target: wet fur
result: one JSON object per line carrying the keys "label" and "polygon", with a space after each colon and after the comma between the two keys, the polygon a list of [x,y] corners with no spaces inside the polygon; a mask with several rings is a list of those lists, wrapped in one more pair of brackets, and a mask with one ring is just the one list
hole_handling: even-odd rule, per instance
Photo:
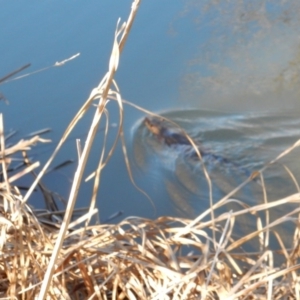
{"label": "wet fur", "polygon": [[[192,147],[191,143],[185,135],[184,132],[176,131],[174,129],[167,127],[168,123],[162,118],[154,117],[155,118],[145,117],[144,123],[148,130],[161,141],[165,142],[168,146],[175,145],[189,145]],[[200,152],[202,157],[208,157],[212,160],[216,162],[225,164],[230,165],[238,169],[247,176],[251,176],[250,175],[249,171],[240,166],[238,166],[225,157],[215,154],[207,150],[203,150],[201,146],[197,145],[198,149]],[[200,159],[194,148],[194,151],[190,152],[190,157],[194,159]]]}

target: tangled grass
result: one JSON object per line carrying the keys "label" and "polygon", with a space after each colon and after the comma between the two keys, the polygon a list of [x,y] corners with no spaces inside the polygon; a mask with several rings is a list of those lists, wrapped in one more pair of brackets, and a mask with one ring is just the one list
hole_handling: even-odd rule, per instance
{"label": "tangled grass", "polygon": [[[218,207],[231,201],[231,197],[226,197],[194,220],[166,217],[150,220],[135,217],[127,218],[118,224],[111,225],[107,224],[81,227],[77,224],[90,217],[88,213],[68,225],[61,248],[58,253],[51,279],[44,277],[49,266],[62,225],[58,223],[45,222],[23,201],[23,197],[16,187],[11,184],[8,176],[7,184],[1,186],[1,195],[0,222],[1,226],[0,279],[0,298],[38,299],[44,280],[50,281],[45,299],[299,299],[299,217],[300,207],[287,212],[282,218],[264,225],[257,212],[267,213],[273,207],[285,206],[290,203],[300,203],[300,193],[275,201],[224,213],[220,215],[215,214],[215,219],[207,218]],[[238,216],[247,217],[248,214],[255,215],[258,227],[244,236],[235,237],[233,233],[237,225],[235,221]],[[294,229],[290,233],[291,247],[287,248],[283,242],[284,238],[274,230],[275,226],[282,225],[292,220]],[[276,237],[282,249],[270,249],[270,232]],[[258,245],[259,251],[244,251],[243,246],[252,243]],[[40,138],[36,138],[26,144],[26,148]],[[276,262],[279,258],[282,262],[279,266]]]}
{"label": "tangled grass", "polygon": [[[118,224],[90,225],[91,217],[98,212],[95,203],[101,172],[112,155],[118,138],[110,150],[101,152],[98,167],[90,178],[94,180],[93,194],[88,212],[71,222],[77,195],[85,166],[100,120],[104,115],[108,121],[107,99],[116,99],[120,109],[120,118],[118,136],[123,141],[122,121],[123,115],[123,102],[113,78],[118,66],[118,61],[140,1],[134,0],[128,21],[117,28],[108,72],[70,123],[56,149],[24,196],[13,182],[37,168],[38,163],[30,163],[27,159],[27,151],[38,142],[46,142],[38,136],[22,141],[6,149],[2,116],[0,120],[2,181],[0,185],[1,200],[0,205],[0,298],[5,299],[184,299],[300,299],[299,272],[299,219],[300,207],[293,208],[277,220],[269,221],[269,212],[272,208],[300,202],[300,192],[273,202],[250,206],[231,198],[241,186],[216,203],[211,202],[211,207],[193,220],[168,217],[161,217],[155,220],[151,220],[134,217],[127,218]],[[42,215],[30,207],[27,202],[32,192],[37,186],[57,153],[78,121],[97,99],[95,114],[83,151],[78,147],[79,161],[67,207],[62,221],[57,216],[61,214],[54,210]],[[243,218],[249,215],[256,220],[256,227],[243,236],[236,236],[237,218]],[[25,165],[21,171],[10,173],[9,167],[14,155],[20,152],[23,154]],[[286,246],[284,239],[275,229],[290,222],[290,246]],[[227,211],[221,214],[216,213],[219,207],[238,201],[241,209]],[[300,145],[299,141],[276,158],[270,165]],[[281,248],[270,249],[271,236],[275,237]],[[246,251],[248,245],[256,245],[256,251]],[[267,166],[252,176],[260,176]],[[123,143],[123,149],[126,155],[126,149]],[[249,178],[244,184],[253,179]],[[209,182],[209,175],[205,173]]]}

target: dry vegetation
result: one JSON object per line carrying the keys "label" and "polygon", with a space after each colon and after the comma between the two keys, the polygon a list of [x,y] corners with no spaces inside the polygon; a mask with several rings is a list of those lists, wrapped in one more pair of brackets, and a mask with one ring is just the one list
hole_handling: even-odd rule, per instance
{"label": "dry vegetation", "polygon": [[[108,99],[116,98],[120,109],[119,136],[123,142],[122,123],[123,108],[121,98],[113,78],[118,66],[118,61],[140,1],[134,1],[128,21],[117,28],[108,73],[96,88],[70,124],[53,154],[24,196],[13,183],[16,179],[27,174],[37,167],[38,163],[31,164],[26,157],[26,152],[38,142],[45,141],[37,136],[29,140],[24,140],[6,149],[2,118],[0,123],[1,139],[1,157],[2,171],[0,218],[1,229],[0,250],[0,297],[10,299],[300,299],[299,272],[299,219],[300,207],[296,207],[278,220],[268,221],[269,210],[273,207],[285,206],[289,203],[300,203],[300,192],[280,200],[250,207],[241,203],[241,210],[231,211],[218,215],[216,209],[233,201],[232,197],[240,187],[215,204],[211,202],[211,208],[200,215],[194,220],[165,217],[154,220],[149,220],[138,218],[128,218],[115,225],[88,225],[92,215],[96,214],[95,201],[101,173],[113,152],[115,145],[105,154],[104,149],[99,160],[99,166],[93,175],[94,183],[93,195],[88,213],[75,220],[70,222],[86,161],[101,117],[107,116],[106,107]],[[27,201],[58,151],[78,121],[98,98],[95,114],[84,150],[79,153],[79,163],[63,221],[55,220],[56,211],[41,215],[34,211],[28,206]],[[256,221],[257,226],[253,231],[242,237],[235,236],[236,218],[251,215]],[[14,155],[20,151],[27,163],[22,171],[11,173],[9,167]],[[290,246],[286,247],[282,237],[274,228],[291,221]],[[270,236],[276,237],[280,249],[269,249]],[[258,250],[245,252],[243,245],[256,244]],[[271,164],[299,146],[300,142],[296,144],[276,158]],[[261,176],[263,169],[254,175]],[[210,185],[209,175],[205,174]]]}

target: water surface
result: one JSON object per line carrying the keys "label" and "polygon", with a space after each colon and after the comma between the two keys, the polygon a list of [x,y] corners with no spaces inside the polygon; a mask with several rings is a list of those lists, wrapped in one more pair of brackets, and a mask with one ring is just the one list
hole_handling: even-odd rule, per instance
{"label": "water surface", "polygon": [[[265,113],[227,114],[213,111],[187,110],[163,113],[162,116],[172,120],[187,132],[197,144],[201,144],[201,149],[205,149],[205,153],[212,153],[212,157],[207,154],[203,156],[203,162],[192,157],[191,152],[192,146],[182,145],[168,145],[149,132],[141,119],[134,128],[134,154],[137,166],[152,180],[156,183],[158,190],[166,190],[169,195],[170,200],[191,216],[195,216],[208,207],[209,192],[208,185],[203,170],[204,163],[213,183],[213,197],[216,202],[244,181],[253,173],[261,168],[295,142],[298,137],[299,118],[270,116]],[[298,149],[267,169],[263,174],[266,182],[270,189],[269,198],[274,200],[281,196],[296,192],[295,187],[282,165],[283,164],[290,168],[297,179],[300,171],[299,164],[295,163]],[[250,205],[258,203],[262,200],[261,189],[261,184],[254,180],[239,193],[239,197]],[[168,122],[166,126],[173,127]],[[283,193],[282,189],[283,185],[285,189]],[[273,129],[280,124],[279,128]]]}
{"label": "water surface", "polygon": [[[121,58],[116,78],[123,98],[153,111],[168,111],[167,116],[173,119],[208,150],[228,158],[252,172],[277,155],[284,149],[299,138],[298,122],[299,108],[299,1],[257,1],[250,5],[241,1],[164,1],[142,1],[133,27]],[[10,105],[1,104],[6,129],[13,128],[20,130],[15,140],[33,131],[49,126],[54,131],[46,136],[57,142],[67,125],[107,70],[117,19],[126,20],[131,5],[130,1],[55,1],[2,1],[0,14],[3,27],[1,33],[1,75],[5,74],[27,63],[32,63],[31,71],[46,67],[80,52],[80,57],[63,67],[56,68],[1,85],[1,91],[9,101]],[[207,206],[207,185],[199,164],[189,160],[177,149],[167,149],[147,133],[139,120],[146,114],[125,105],[124,116],[124,132],[134,177],[138,185],[147,192],[156,205],[156,215],[148,199],[136,189],[129,178],[120,144],[102,175],[100,190],[97,200],[102,221],[118,210],[124,213],[120,218],[132,215],[151,217],[163,215],[195,216]],[[69,159],[74,159],[75,163],[58,172],[47,174],[43,180],[50,190],[55,190],[67,199],[77,160],[75,139],[81,137],[83,145],[93,113],[93,107],[77,128],[53,164]],[[208,162],[208,168],[214,181],[214,202],[244,180],[245,176],[219,164],[215,165]],[[278,164],[265,174],[271,200],[296,190],[284,169]],[[103,131],[99,131],[86,171],[86,177],[93,171],[99,160],[99,154],[103,146]],[[249,204],[261,201],[258,184],[252,183],[238,195]],[[77,206],[89,205],[92,183],[82,183]],[[50,155],[53,147],[41,146],[34,151],[35,157],[43,164]],[[297,151],[283,160],[297,176],[298,173]],[[118,109],[112,101],[109,105],[110,125],[118,123]],[[29,199],[34,206],[44,206],[38,194]],[[112,144],[117,131],[111,126],[108,137],[108,146]],[[30,185],[33,179],[29,177],[25,184]]]}

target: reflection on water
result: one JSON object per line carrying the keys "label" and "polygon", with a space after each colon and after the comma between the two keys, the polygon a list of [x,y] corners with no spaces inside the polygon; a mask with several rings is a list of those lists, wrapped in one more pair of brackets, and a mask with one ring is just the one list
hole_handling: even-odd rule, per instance
{"label": "reflection on water", "polygon": [[[176,209],[179,215],[193,218],[209,207],[209,191],[208,184],[203,171],[203,163],[208,171],[212,183],[213,199],[215,203],[247,179],[246,174],[240,170],[249,170],[249,174],[259,169],[296,141],[299,137],[300,119],[282,116],[269,116],[263,113],[243,114],[223,114],[211,111],[188,110],[167,112],[161,115],[177,123],[181,127],[196,141],[201,141],[201,147],[215,156],[225,157],[230,163],[224,163],[220,160],[213,159],[209,156],[205,156],[202,162],[191,157],[186,145],[169,145],[149,132],[145,126],[143,120],[138,122],[134,128],[134,142],[133,146],[136,164],[143,172],[143,176],[149,177],[156,189],[163,191],[164,198],[152,200],[162,202],[171,202]],[[267,196],[267,201],[273,201],[297,192],[295,185],[283,166],[284,163],[298,179],[300,174],[300,165],[297,158],[299,153],[296,148],[292,153],[267,169],[263,174],[263,179],[266,186]],[[242,201],[246,205],[262,204],[264,200],[261,183],[256,181],[252,181],[231,197]],[[242,216],[241,225],[238,229],[245,232],[256,227],[256,218]],[[273,209],[270,220],[278,219],[288,209],[292,209],[292,204],[287,207]],[[220,212],[231,209],[236,210],[244,207],[237,202],[233,202],[220,209]],[[152,189],[146,189],[151,197]]]}
{"label": "reflection on water", "polygon": [[[183,77],[181,85],[182,99],[199,107],[224,107],[233,109],[247,107],[252,110],[261,107],[286,107],[286,102],[297,105],[299,94],[300,71],[299,66],[300,61],[299,20],[300,3],[296,0],[287,1],[283,0],[271,1],[266,0],[254,1],[235,0],[219,1],[205,1],[189,0],[184,2],[186,7],[178,19],[176,24],[180,24],[185,18],[189,18],[193,26],[194,39],[198,44],[187,64],[187,72]],[[211,33],[205,40],[200,38],[207,35]],[[282,101],[282,94],[285,94],[285,102]]]}
{"label": "reflection on water", "polygon": [[[208,107],[212,108],[221,107],[233,110],[242,109],[246,107],[252,110],[257,110],[261,108],[272,108],[286,107],[287,103],[297,105],[299,93],[300,71],[300,42],[299,35],[300,21],[299,17],[300,5],[299,0],[282,0],[272,1],[268,0],[250,1],[239,0],[211,1],[185,0],[184,4],[185,8],[180,12],[172,24],[173,31],[179,35],[184,22],[189,21],[190,31],[193,37],[193,43],[191,47],[189,42],[184,44],[190,47],[191,54],[186,63],[186,67],[180,84],[181,100],[199,108]],[[284,95],[285,101],[282,100]]]}

